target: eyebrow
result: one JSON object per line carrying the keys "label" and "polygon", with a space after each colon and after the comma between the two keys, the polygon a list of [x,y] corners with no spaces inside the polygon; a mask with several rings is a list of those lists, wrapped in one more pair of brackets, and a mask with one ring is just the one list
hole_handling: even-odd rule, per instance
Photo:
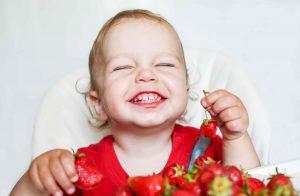
{"label": "eyebrow", "polygon": [[[154,59],[158,58],[165,57],[165,56],[175,58],[177,60],[179,61],[177,62],[181,62],[182,60],[177,54],[166,52],[162,52],[164,53],[160,53],[160,54],[155,56]],[[108,60],[107,59],[105,64],[110,64],[110,62],[117,58],[131,58],[130,56],[125,53],[121,53],[123,54],[120,54],[110,57]]]}
{"label": "eyebrow", "polygon": [[111,64],[109,63],[115,59],[120,58],[130,58],[127,54],[123,53],[117,55],[115,55],[111,57],[107,60],[105,60],[105,64]]}
{"label": "eyebrow", "polygon": [[165,57],[166,56],[170,57],[174,57],[180,62],[181,62],[181,58],[176,54],[165,52],[161,54],[160,54],[154,57],[156,58]]}

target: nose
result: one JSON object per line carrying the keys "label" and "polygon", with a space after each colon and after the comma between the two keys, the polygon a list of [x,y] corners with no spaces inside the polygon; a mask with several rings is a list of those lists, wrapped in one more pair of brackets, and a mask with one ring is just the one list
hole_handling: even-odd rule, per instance
{"label": "nose", "polygon": [[156,75],[151,68],[144,68],[139,70],[136,76],[136,82],[138,83],[149,82],[153,82],[157,81],[157,77]]}

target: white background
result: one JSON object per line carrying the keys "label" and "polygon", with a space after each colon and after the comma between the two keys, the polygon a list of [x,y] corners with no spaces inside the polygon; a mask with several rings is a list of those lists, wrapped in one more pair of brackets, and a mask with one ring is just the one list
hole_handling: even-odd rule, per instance
{"label": "white background", "polygon": [[59,79],[79,66],[87,64],[88,54],[93,42],[103,22],[118,11],[128,8],[146,8],[162,14],[175,26],[185,47],[206,48],[219,51],[228,55],[245,69],[265,104],[272,127],[272,137],[270,157],[271,163],[275,163],[300,158],[300,63],[300,1],[294,0],[248,0],[240,1],[236,0],[178,1],[124,1],[112,1],[48,0],[38,1],[30,0],[24,1],[0,0],[0,88],[1,92],[0,101],[0,195],[7,195],[14,183],[27,168],[30,162],[31,136],[37,109],[47,90]]}

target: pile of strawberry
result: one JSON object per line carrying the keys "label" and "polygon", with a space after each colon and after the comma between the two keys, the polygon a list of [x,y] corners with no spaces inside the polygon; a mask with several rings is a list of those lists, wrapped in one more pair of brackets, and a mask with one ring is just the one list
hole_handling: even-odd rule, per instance
{"label": "pile of strawberry", "polygon": [[189,171],[187,171],[181,166],[175,164],[168,167],[163,171],[162,175],[138,176],[129,178],[128,183],[126,186],[120,188],[116,193],[117,196],[131,196],[135,195],[142,196],[204,196],[208,195],[221,196],[231,195],[236,196],[245,196],[249,195],[266,196],[290,196],[297,195],[289,178],[283,174],[276,172],[276,174],[272,176],[267,184],[258,179],[252,177],[248,174],[244,174],[241,170],[234,166],[223,166],[219,163],[208,158],[201,166],[195,164],[193,168]]}
{"label": "pile of strawberry", "polygon": [[[275,175],[271,176],[269,182],[266,184],[260,180],[252,177],[234,166],[222,166],[222,138],[216,134],[218,124],[216,120],[206,118],[200,127],[201,137],[199,142],[209,142],[203,154],[193,161],[194,164],[192,168],[188,171],[182,166],[174,164],[164,169],[161,175],[156,174],[148,176],[138,176],[129,178],[127,185],[123,186],[116,192],[116,196],[131,196],[135,195],[142,196],[205,196],[209,195],[218,196],[225,196],[229,195],[236,196],[245,196],[249,195],[258,196],[291,196],[296,195],[295,191],[289,177],[276,171]],[[207,91],[203,93],[207,96]]]}
{"label": "pile of strawberry", "polygon": [[[155,174],[147,176],[138,176],[129,178],[127,185],[124,186],[117,190],[116,196],[191,196],[204,196],[208,195],[223,196],[229,195],[238,196],[245,196],[249,195],[258,196],[293,196],[298,194],[294,189],[289,177],[276,171],[276,174],[270,177],[269,182],[266,184],[260,180],[252,177],[234,166],[222,166],[220,162],[216,162],[210,158],[206,158],[200,157],[196,162],[192,169],[188,171],[182,166],[174,164],[164,169],[161,175]],[[76,184],[77,187],[83,189],[92,189],[102,182],[103,178],[102,174],[92,165],[88,161],[84,154],[75,154],[76,159],[75,163],[77,172],[79,179]]]}

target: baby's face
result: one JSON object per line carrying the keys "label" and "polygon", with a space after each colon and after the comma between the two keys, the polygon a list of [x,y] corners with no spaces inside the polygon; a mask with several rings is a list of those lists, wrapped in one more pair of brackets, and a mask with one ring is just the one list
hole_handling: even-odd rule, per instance
{"label": "baby's face", "polygon": [[169,28],[165,25],[150,20],[142,19],[123,19],[120,23],[112,27],[108,32],[103,43],[103,48],[102,48],[105,64],[103,75],[103,79],[100,85],[100,97],[102,103],[109,118],[111,125],[118,125],[144,127],[152,127],[161,125],[172,122],[179,118],[185,110],[188,98],[187,89],[188,90],[185,67],[181,58],[180,45],[176,34]]}

